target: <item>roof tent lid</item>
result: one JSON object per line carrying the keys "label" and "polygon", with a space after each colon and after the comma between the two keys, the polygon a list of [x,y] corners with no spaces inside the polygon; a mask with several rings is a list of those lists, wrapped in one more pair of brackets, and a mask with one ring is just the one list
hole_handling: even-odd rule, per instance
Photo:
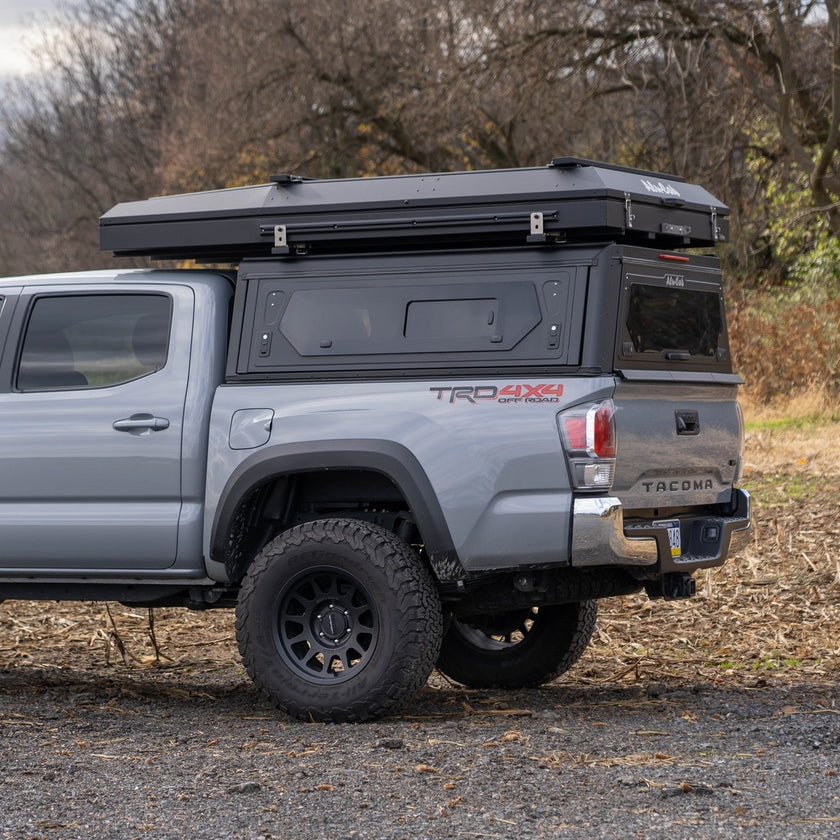
{"label": "roof tent lid", "polygon": [[[311,243],[317,249],[340,250],[361,244],[374,248],[385,243],[401,247],[424,240],[457,246],[459,241],[504,240],[517,231],[523,243],[530,231],[531,213],[543,213],[548,233],[569,229],[567,217],[576,203],[630,202],[654,204],[663,217],[678,207],[724,218],[729,209],[701,187],[675,176],[573,158],[556,158],[546,167],[319,180],[293,175],[277,175],[267,184],[166,196],[118,204],[100,218],[100,247],[120,255],[137,255],[212,258],[223,254],[231,259],[270,254],[274,248],[276,227],[282,226],[291,243]],[[602,235],[615,229],[618,238],[632,226],[632,218],[607,220],[597,213],[569,238],[585,238],[585,234]],[[712,244],[725,235],[713,237],[706,229],[698,235],[684,235],[682,245]]]}

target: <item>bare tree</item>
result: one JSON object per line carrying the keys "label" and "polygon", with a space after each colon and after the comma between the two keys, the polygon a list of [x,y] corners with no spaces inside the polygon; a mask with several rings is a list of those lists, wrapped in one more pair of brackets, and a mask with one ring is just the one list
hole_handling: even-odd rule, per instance
{"label": "bare tree", "polygon": [[299,171],[321,177],[540,164],[559,154],[576,154],[685,174],[710,186],[732,203],[743,261],[748,263],[761,241],[773,179],[793,184],[799,171],[808,173],[812,211],[823,213],[837,235],[840,188],[838,0],[434,0],[82,0],[78,10],[65,16],[61,33],[45,55],[45,75],[22,82],[0,105],[0,196],[13,211],[0,218],[0,261],[5,272],[101,264],[96,245],[96,218],[114,202],[151,194],[212,188],[264,179],[274,171]]}
{"label": "bare tree", "polygon": [[64,13],[60,32],[44,50],[42,74],[19,82],[4,100],[0,114],[3,125],[3,144],[0,159],[0,194],[10,211],[0,221],[1,258],[6,270],[29,271],[101,264],[105,258],[96,247],[97,216],[118,200],[143,196],[154,182],[160,159],[161,133],[169,106],[168,90],[177,68],[177,22],[182,11],[177,3],[154,0],[141,0],[129,7],[114,0],[91,0],[85,7]]}

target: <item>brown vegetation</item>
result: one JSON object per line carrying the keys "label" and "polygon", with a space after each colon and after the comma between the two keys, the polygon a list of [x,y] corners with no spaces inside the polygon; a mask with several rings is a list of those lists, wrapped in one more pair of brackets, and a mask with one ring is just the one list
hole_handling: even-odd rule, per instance
{"label": "brown vegetation", "polygon": [[748,397],[755,402],[783,404],[806,392],[818,413],[832,407],[837,418],[840,393],[840,298],[825,293],[805,300],[788,290],[791,299],[786,299],[784,291],[766,292],[753,304],[742,301],[729,306],[728,317],[731,345],[736,368],[746,379]]}
{"label": "brown vegetation", "polygon": [[[733,298],[732,333],[736,362],[756,400],[768,401],[806,385],[839,388],[837,335],[840,258],[840,10],[839,0],[710,2],[706,0],[577,0],[560,2],[449,0],[315,0],[278,3],[273,0],[79,0],[67,6],[42,56],[44,73],[7,86],[0,102],[0,273],[9,275],[112,265],[112,258],[97,249],[97,218],[114,203],[154,195],[264,181],[271,173],[286,171],[321,177],[544,164],[554,155],[576,155],[680,174],[705,186],[732,206],[733,242],[722,250]],[[823,297],[796,296],[802,290],[822,290]]]}
{"label": "brown vegetation", "polygon": [[774,429],[770,422],[748,432],[744,486],[752,492],[754,504],[753,528],[748,541],[722,568],[698,574],[698,596],[690,601],[672,604],[634,599],[613,602],[602,615],[601,628],[608,646],[596,650],[602,668],[613,658],[631,668],[633,677],[728,682],[759,686],[771,682],[808,682],[836,676],[840,670],[840,642],[836,633],[840,622],[840,565],[834,540],[840,541],[840,524],[836,488],[840,473],[840,456],[836,444],[840,426],[836,423]]}

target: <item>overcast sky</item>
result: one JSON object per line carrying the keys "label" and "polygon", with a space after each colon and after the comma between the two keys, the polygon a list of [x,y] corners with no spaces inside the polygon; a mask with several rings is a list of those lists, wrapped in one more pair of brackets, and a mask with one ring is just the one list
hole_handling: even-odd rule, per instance
{"label": "overcast sky", "polygon": [[51,11],[55,10],[61,4],[61,0],[0,0],[0,76],[6,77],[26,72],[32,67],[28,53],[32,45],[37,42],[39,35],[38,21],[43,19]]}

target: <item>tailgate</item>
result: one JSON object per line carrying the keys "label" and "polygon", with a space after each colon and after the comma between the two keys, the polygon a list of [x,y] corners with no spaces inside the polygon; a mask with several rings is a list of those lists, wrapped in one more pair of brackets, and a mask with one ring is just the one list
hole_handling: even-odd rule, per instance
{"label": "tailgate", "polygon": [[707,257],[654,252],[649,256],[626,256],[622,261],[620,314],[616,339],[615,367],[622,377],[615,394],[618,449],[614,490],[626,509],[657,509],[729,503],[739,471],[743,435],[742,422],[737,402],[737,386],[741,381],[732,371],[718,261]]}
{"label": "tailgate", "polygon": [[663,509],[730,502],[732,486],[739,472],[743,435],[741,418],[736,398],[737,386],[722,384],[689,384],[682,382],[623,381],[617,387],[615,395],[618,448],[613,492],[622,502],[625,509]]}

